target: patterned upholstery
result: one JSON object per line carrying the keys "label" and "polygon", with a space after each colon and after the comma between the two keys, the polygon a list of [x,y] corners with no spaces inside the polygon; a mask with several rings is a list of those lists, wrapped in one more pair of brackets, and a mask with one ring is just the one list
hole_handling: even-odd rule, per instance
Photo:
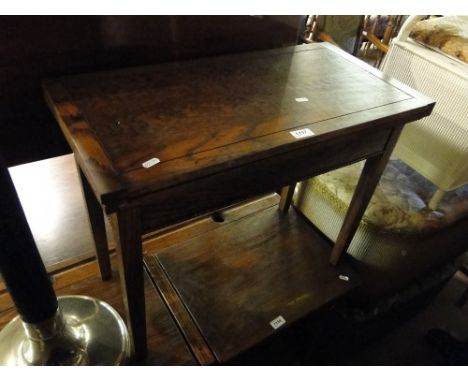
{"label": "patterned upholstery", "polygon": [[[358,230],[348,250],[353,257],[364,278],[362,293],[372,295],[391,293],[406,285],[432,267],[458,255],[468,250],[468,242],[466,238],[468,230],[468,186],[456,190],[448,193],[436,211],[429,209],[427,204],[436,187],[397,158],[389,162],[378,187],[371,200]],[[335,240],[339,231],[363,166],[362,162],[315,177],[299,184],[294,195],[294,204],[305,216],[331,240]]]}
{"label": "patterned upholstery", "polygon": [[[436,231],[455,222],[464,216],[468,216],[468,186],[458,189],[447,194],[436,211],[429,209],[427,204],[436,187],[399,160],[390,160],[385,172],[364,216],[363,223],[390,232],[413,234],[422,232],[427,233]],[[363,166],[363,161],[359,163],[327,173],[310,181],[325,197],[334,203],[342,211],[346,210],[351,200],[356,185]]]}
{"label": "patterned upholstery", "polygon": [[458,16],[446,16],[444,17],[436,18],[420,21],[412,28],[410,35],[411,38],[432,48],[439,50],[448,55],[456,58],[468,64],[468,17]]}

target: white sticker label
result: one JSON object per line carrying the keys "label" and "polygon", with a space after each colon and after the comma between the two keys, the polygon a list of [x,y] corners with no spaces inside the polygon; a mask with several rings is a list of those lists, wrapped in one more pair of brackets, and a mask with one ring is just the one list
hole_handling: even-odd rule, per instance
{"label": "white sticker label", "polygon": [[158,158],[153,158],[141,164],[145,168],[149,168],[161,162],[160,161]]}
{"label": "white sticker label", "polygon": [[305,129],[302,129],[290,132],[290,133],[294,138],[299,139],[308,137],[316,135],[308,128],[303,128]]}
{"label": "white sticker label", "polygon": [[270,322],[270,324],[275,330],[282,326],[282,325],[286,323],[286,320],[280,315]]}
{"label": "white sticker label", "polygon": [[295,98],[295,101],[300,103],[304,102],[308,102],[310,100],[306,97],[298,97],[300,98]]}

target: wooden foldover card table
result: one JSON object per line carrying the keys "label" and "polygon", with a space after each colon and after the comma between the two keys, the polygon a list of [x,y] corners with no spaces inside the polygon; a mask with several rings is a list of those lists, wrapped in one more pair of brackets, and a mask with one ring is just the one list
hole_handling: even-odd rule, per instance
{"label": "wooden foldover card table", "polygon": [[[340,234],[330,254],[331,269],[347,249],[404,124],[429,115],[434,103],[429,99],[332,46],[324,43],[200,59],[51,79],[43,82],[45,97],[73,151],[80,172],[103,279],[110,275],[110,269],[102,210],[111,217],[117,243],[122,287],[136,357],[144,357],[146,350],[145,313],[143,275],[142,234],[225,207],[239,201],[282,188],[278,215],[288,216],[288,209],[296,182],[363,159],[366,163]],[[209,342],[211,326],[204,324],[188,300],[183,301],[195,322]],[[206,270],[202,262],[192,270],[194,277]],[[165,269],[169,274],[178,268],[166,264]],[[249,233],[255,229],[255,218],[250,223]],[[279,249],[267,244],[268,252]],[[188,258],[179,264],[187,264],[194,259]],[[174,276],[174,289],[178,287]]]}

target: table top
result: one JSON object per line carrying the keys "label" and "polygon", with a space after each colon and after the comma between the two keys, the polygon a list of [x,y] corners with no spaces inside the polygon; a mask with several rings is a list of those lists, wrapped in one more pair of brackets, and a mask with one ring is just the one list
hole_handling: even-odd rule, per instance
{"label": "table top", "polygon": [[[332,138],[347,131],[365,128],[377,129],[390,123],[399,124],[418,119],[427,114],[433,105],[433,101],[425,97],[328,44],[312,44],[251,53],[222,56],[114,71],[70,76],[44,81],[45,96],[94,191],[105,205],[152,192],[304,146],[313,140]],[[299,140],[289,132],[304,128],[310,129],[314,135]]]}

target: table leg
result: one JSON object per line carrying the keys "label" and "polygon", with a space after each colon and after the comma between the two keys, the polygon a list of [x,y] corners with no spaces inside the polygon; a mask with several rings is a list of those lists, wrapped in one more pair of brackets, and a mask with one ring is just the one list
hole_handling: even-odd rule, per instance
{"label": "table leg", "polygon": [[377,156],[367,159],[361,174],[346,215],[343,224],[331,253],[330,262],[333,266],[337,264],[342,254],[345,253],[359,225],[360,221],[377,186],[395,145],[401,132],[402,127],[396,127],[391,134],[388,141],[385,149],[383,153]]}
{"label": "table leg", "polygon": [[112,217],[112,222],[116,243],[119,271],[124,302],[127,314],[127,323],[133,342],[133,347],[135,359],[140,360],[144,358],[147,354],[146,331],[145,296],[144,291],[144,276],[141,231],[141,217],[139,208],[131,207],[122,207]]}
{"label": "table leg", "polygon": [[293,183],[293,184],[286,186],[281,189],[281,196],[279,205],[279,209],[284,213],[286,214],[288,211],[291,204],[292,198],[293,197],[296,186],[297,183]]}
{"label": "table leg", "polygon": [[83,173],[79,165],[77,164],[79,175],[81,181],[82,189],[88,212],[88,216],[95,245],[97,258],[102,280],[108,280],[112,278],[112,272],[108,245],[106,233],[104,217],[102,208],[93,191],[86,177]]}

